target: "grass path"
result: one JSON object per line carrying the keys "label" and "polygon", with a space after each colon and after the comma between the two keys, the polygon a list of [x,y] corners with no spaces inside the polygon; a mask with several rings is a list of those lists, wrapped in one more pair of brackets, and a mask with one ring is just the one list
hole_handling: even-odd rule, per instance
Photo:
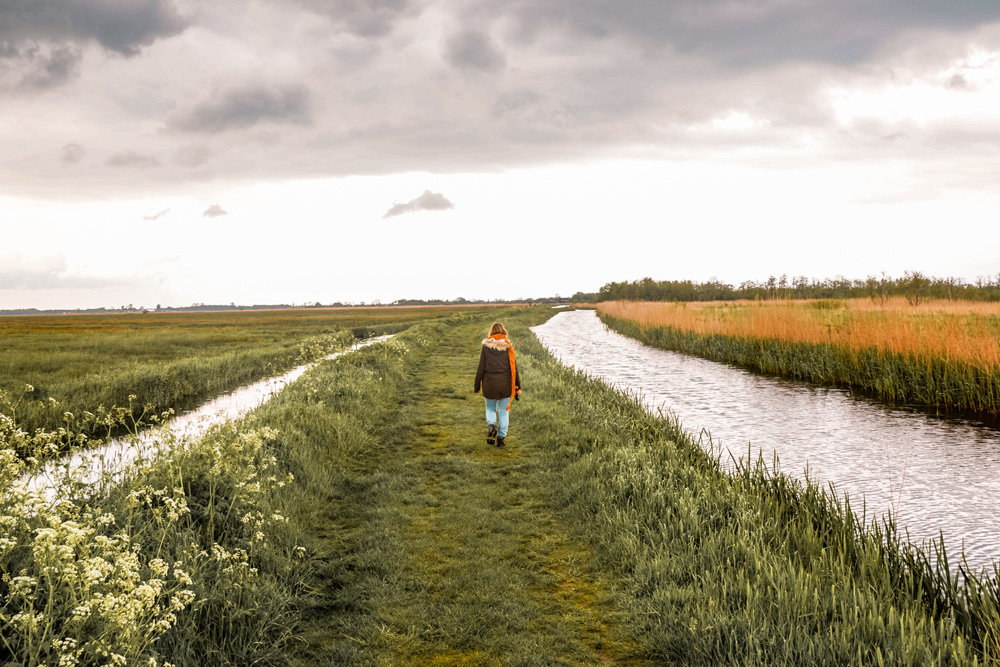
{"label": "grass path", "polygon": [[611,592],[603,586],[587,548],[572,539],[545,502],[545,479],[539,456],[533,454],[530,433],[518,428],[518,405],[513,406],[508,448],[487,447],[481,397],[471,392],[482,327],[479,323],[454,329],[418,362],[394,419],[384,426],[383,447],[353,490],[357,499],[354,516],[326,517],[331,525],[315,525],[326,566],[309,621],[308,643],[303,652],[303,664],[452,665],[565,665],[642,664],[631,644],[622,638]]}

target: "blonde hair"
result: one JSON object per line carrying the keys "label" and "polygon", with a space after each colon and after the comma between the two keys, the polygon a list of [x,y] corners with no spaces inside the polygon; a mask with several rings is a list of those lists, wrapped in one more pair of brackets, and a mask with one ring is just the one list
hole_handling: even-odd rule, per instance
{"label": "blonde hair", "polygon": [[494,335],[499,333],[505,335],[503,336],[509,335],[503,324],[499,322],[496,322],[491,326],[489,335]]}

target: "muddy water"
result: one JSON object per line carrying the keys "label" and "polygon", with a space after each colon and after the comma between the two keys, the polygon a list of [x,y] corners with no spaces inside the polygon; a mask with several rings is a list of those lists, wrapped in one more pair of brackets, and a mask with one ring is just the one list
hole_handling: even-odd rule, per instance
{"label": "muddy water", "polygon": [[[196,409],[173,418],[165,427],[141,432],[136,440],[116,439],[102,447],[75,453],[72,457],[48,464],[42,472],[33,477],[22,480],[32,491],[53,498],[56,479],[70,473],[86,483],[93,483],[107,475],[106,479],[112,479],[140,456],[150,456],[169,435],[184,440],[195,439],[205,435],[212,426],[240,417],[266,402],[316,364],[312,363],[296,367],[282,375],[268,378],[240,388],[211,400]],[[333,359],[351,351],[392,338],[388,335],[360,341],[347,350],[329,355],[324,360]]]}
{"label": "muddy water", "polygon": [[776,452],[781,470],[802,479],[807,469],[809,478],[823,485],[833,482],[838,492],[849,495],[853,507],[860,508],[863,498],[869,514],[892,510],[901,529],[906,529],[916,543],[943,535],[952,560],[962,548],[972,567],[988,567],[1000,557],[1000,431],[969,421],[940,419],[921,412],[890,408],[839,389],[818,387],[756,375],[730,366],[672,352],[654,349],[607,329],[591,310],[558,314],[532,330],[556,358],[618,387],[639,393],[648,409],[674,413],[688,431],[698,435],[703,428],[710,432],[715,448],[721,446],[737,457],[762,453],[769,463]]}

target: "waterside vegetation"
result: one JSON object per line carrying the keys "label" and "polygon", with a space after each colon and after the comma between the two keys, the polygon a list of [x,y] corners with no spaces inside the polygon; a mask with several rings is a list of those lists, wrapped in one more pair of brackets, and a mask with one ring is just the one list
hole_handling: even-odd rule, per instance
{"label": "waterside vegetation", "polygon": [[965,411],[994,416],[1000,414],[1000,304],[959,301],[930,300],[915,306],[898,296],[878,303],[865,299],[835,300],[796,300],[684,303],[644,302],[604,302],[597,307],[603,321],[617,331],[651,345],[737,365],[754,370],[817,383],[837,385],[860,391],[891,403],[912,404]]}
{"label": "waterside vegetation", "polygon": [[[502,313],[516,347],[526,393],[513,408],[509,444],[503,451],[484,445],[481,397],[470,394],[476,353],[493,316],[464,315],[414,325],[391,340],[321,364],[246,419],[220,428],[199,443],[167,444],[162,456],[139,462],[126,484],[82,488],[67,479],[57,504],[32,500],[13,483],[26,464],[8,451],[0,459],[0,665],[315,665],[602,665],[977,665],[1000,660],[1000,614],[996,580],[978,573],[956,576],[945,552],[921,553],[903,541],[890,523],[862,526],[842,501],[748,461],[731,477],[674,422],[649,414],[633,399],[556,362],[527,330],[553,312],[533,309]],[[44,447],[43,436],[8,429],[5,438],[33,439],[20,447]]]}

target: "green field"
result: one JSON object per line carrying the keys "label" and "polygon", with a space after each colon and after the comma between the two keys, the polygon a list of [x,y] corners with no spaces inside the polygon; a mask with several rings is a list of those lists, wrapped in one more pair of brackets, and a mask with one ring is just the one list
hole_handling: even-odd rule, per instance
{"label": "green field", "polygon": [[[730,478],[673,423],[648,414],[634,400],[557,364],[526,328],[547,318],[552,310],[530,309],[480,315],[466,314],[414,325],[392,340],[321,364],[252,415],[168,456],[141,464],[128,484],[100,489],[67,489],[69,501],[51,507],[5,491],[0,507],[0,665],[12,664],[337,665],[993,665],[1000,655],[996,581],[956,582],[945,565],[912,550],[890,530],[859,527],[850,512],[822,493],[752,465]],[[479,345],[494,317],[509,325],[525,390],[513,408],[507,449],[486,447],[481,398],[471,392]],[[23,464],[11,455],[0,458],[0,489],[6,489]]]}
{"label": "green field", "polygon": [[91,436],[106,435],[99,426],[85,423],[84,412],[97,413],[99,407],[130,406],[131,415],[138,419],[150,404],[155,412],[187,409],[234,388],[289,370],[294,366],[344,348],[352,339],[398,331],[415,322],[450,316],[457,312],[487,312],[490,306],[465,307],[363,308],[89,315],[27,316],[0,317],[0,393],[0,413],[15,417],[20,427],[31,432],[37,429],[53,430],[65,426],[65,412],[73,414],[73,427]]}

